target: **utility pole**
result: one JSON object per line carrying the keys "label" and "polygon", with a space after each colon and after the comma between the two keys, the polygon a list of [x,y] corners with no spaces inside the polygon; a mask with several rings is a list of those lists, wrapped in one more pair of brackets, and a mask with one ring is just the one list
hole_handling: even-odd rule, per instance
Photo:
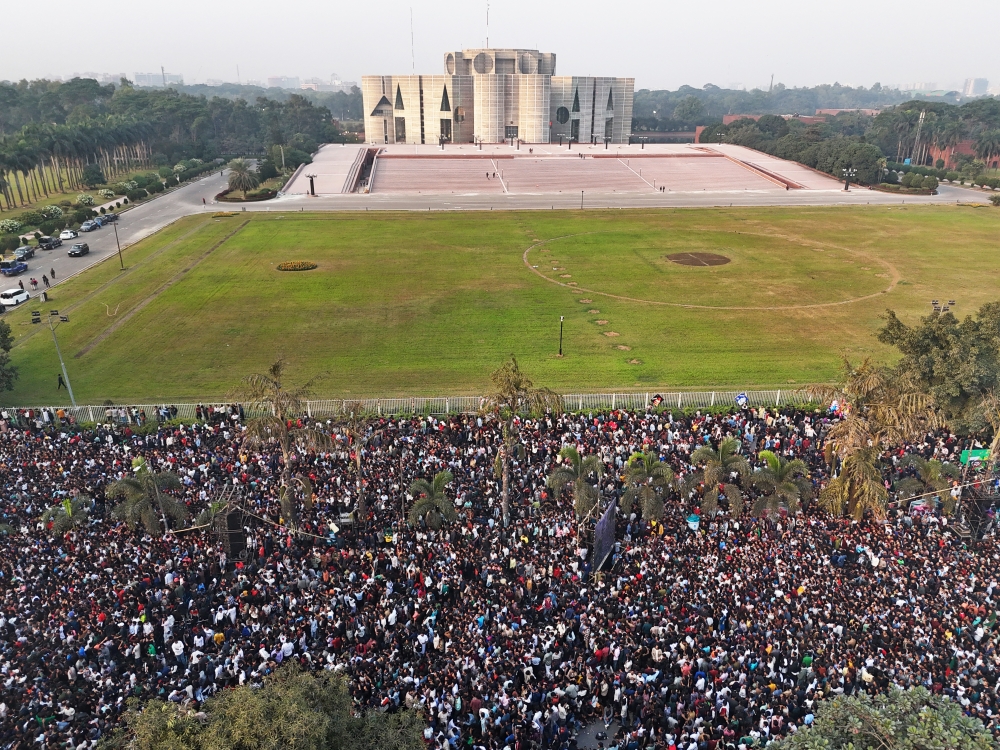
{"label": "utility pole", "polygon": [[926,110],[922,110],[919,117],[915,137],[915,141],[910,160],[912,165],[917,156],[920,145],[920,141],[922,128],[925,118]]}
{"label": "utility pole", "polygon": [[[58,310],[50,310],[47,320],[53,339],[58,358],[61,366],[63,378],[73,407],[77,406],[66,367],[60,350],[55,332],[55,328],[62,323],[69,322],[69,317],[60,315]],[[33,311],[31,323],[36,324],[41,324],[41,315],[40,311]],[[52,322],[58,317],[58,322]]]}
{"label": "utility pole", "polygon": [[165,69],[164,66],[161,66],[161,74],[163,86],[165,89],[166,87]]}
{"label": "utility pole", "polygon": [[120,262],[121,270],[124,271],[125,269],[123,262],[121,249],[117,229],[117,220],[111,222],[114,229]]}
{"label": "utility pole", "polygon": [[559,350],[558,354],[561,358],[563,355],[563,336],[564,316],[560,316],[560,327],[559,346]]}

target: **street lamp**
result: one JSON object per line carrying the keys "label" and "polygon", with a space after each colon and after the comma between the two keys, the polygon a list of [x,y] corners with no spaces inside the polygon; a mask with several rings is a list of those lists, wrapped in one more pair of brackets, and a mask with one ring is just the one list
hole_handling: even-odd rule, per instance
{"label": "street lamp", "polygon": [[113,220],[112,223],[114,229],[118,251],[119,258],[122,272],[125,268],[123,262],[121,249],[117,229],[117,220]]}
{"label": "street lamp", "polygon": [[[52,335],[56,350],[60,363],[67,390],[73,407],[77,406],[66,367],[62,357],[55,332],[55,330],[60,324],[69,322],[68,316],[60,316],[58,310],[50,310],[47,320]],[[40,311],[32,311],[32,324],[41,324],[41,315]]]}
{"label": "street lamp", "polygon": [[843,168],[842,171],[845,181],[845,186],[844,190],[849,192],[850,188],[850,184],[856,175],[856,169],[852,167],[850,168]]}
{"label": "street lamp", "polygon": [[562,345],[563,341],[563,336],[564,316],[560,316],[560,328],[559,345],[559,349],[558,356],[563,357],[563,347]]}
{"label": "street lamp", "polygon": [[313,174],[309,174],[305,176],[309,179],[310,189],[310,193],[309,193],[312,197],[316,196],[314,181],[317,175]]}

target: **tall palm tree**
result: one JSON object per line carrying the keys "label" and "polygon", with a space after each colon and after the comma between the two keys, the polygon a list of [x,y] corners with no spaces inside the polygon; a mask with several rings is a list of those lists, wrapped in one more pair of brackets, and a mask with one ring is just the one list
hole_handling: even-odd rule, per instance
{"label": "tall palm tree", "polygon": [[621,509],[627,516],[631,513],[633,503],[638,500],[643,521],[659,520],[663,517],[665,495],[675,484],[675,474],[666,463],[662,462],[654,451],[650,450],[645,452],[634,452],[629,459],[626,472],[626,481],[628,488],[621,498]]}
{"label": "tall palm tree", "polygon": [[742,493],[733,480],[747,477],[750,473],[750,467],[745,457],[739,454],[740,441],[732,437],[727,437],[720,442],[717,449],[708,445],[700,447],[691,454],[691,465],[703,467],[685,477],[684,488],[686,497],[698,484],[703,485],[704,490],[701,507],[710,516],[717,513],[719,498],[723,497],[727,500],[730,513],[735,517],[742,515],[744,504]]}
{"label": "tall palm tree", "polygon": [[599,506],[599,490],[597,486],[590,483],[589,479],[593,477],[599,482],[604,469],[603,463],[597,455],[582,456],[575,446],[564,445],[559,453],[559,457],[564,463],[553,470],[547,478],[546,483],[553,492],[554,497],[558,498],[563,489],[568,486],[572,487],[576,517],[581,521],[586,518]]}
{"label": "tall palm tree", "polygon": [[245,199],[247,192],[257,186],[258,180],[255,172],[251,167],[249,162],[244,159],[238,158],[229,162],[228,166],[230,173],[228,180],[230,190],[241,190]]}
{"label": "tall palm tree", "polygon": [[831,428],[826,438],[825,451],[829,463],[840,462],[838,473],[820,493],[820,505],[836,514],[847,513],[860,520],[868,510],[878,517],[884,516],[888,496],[877,465],[883,448],[910,440],[938,423],[931,396],[923,392],[906,377],[866,359],[858,366],[854,366],[845,357],[843,381],[839,387],[831,388],[820,387],[808,389],[812,395],[824,400],[838,399],[847,409],[847,415]]}
{"label": "tall palm tree", "polygon": [[801,501],[811,496],[813,487],[807,478],[808,472],[805,462],[799,459],[785,460],[767,449],[757,454],[764,462],[764,466],[756,470],[751,477],[751,481],[759,494],[752,505],[751,514],[756,517],[762,517],[770,513],[778,513],[783,508],[792,513],[796,512],[801,507]]}
{"label": "tall palm tree", "polygon": [[85,524],[89,520],[90,498],[82,495],[64,499],[59,503],[47,509],[41,517],[42,522],[47,525],[50,532],[55,536],[63,535],[74,528]]}
{"label": "tall palm tree", "polygon": [[119,480],[108,487],[104,493],[110,498],[121,498],[121,502],[112,509],[112,517],[123,521],[133,530],[141,523],[151,535],[170,531],[169,519],[180,521],[189,516],[187,506],[165,493],[169,490],[182,490],[182,485],[177,475],[172,472],[155,472],[142,457],[132,460],[133,476]]}
{"label": "tall palm tree", "polygon": [[510,469],[513,461],[525,458],[524,449],[520,439],[521,418],[525,416],[539,416],[547,411],[557,413],[562,411],[562,398],[549,389],[535,387],[530,379],[520,370],[515,357],[511,354],[511,359],[491,374],[491,388],[484,398],[481,410],[497,419],[501,425],[501,443],[498,449],[494,465],[495,474],[502,479],[502,512],[505,526],[509,520],[509,499]]}
{"label": "tall palm tree", "polygon": [[282,514],[291,528],[298,529],[298,511],[295,493],[301,493],[303,506],[307,509],[312,508],[312,484],[306,476],[292,472],[293,450],[329,450],[333,444],[328,434],[312,426],[294,427],[294,420],[305,412],[304,403],[315,384],[324,374],[317,376],[297,388],[287,389],[284,382],[285,360],[279,359],[271,365],[267,372],[247,375],[234,393],[233,399],[244,405],[245,410],[254,415],[247,423],[244,444],[249,449],[262,447],[275,442],[282,452],[282,468],[279,498]]}
{"label": "tall palm tree", "polygon": [[358,515],[363,518],[367,516],[367,509],[362,466],[364,450],[366,446],[376,433],[369,429],[376,415],[367,410],[362,401],[354,401],[344,403],[344,415],[338,426],[349,436],[355,462],[356,488],[358,497],[357,506]]}
{"label": "tall palm tree", "polygon": [[[910,498],[927,493],[942,492],[950,486],[950,480],[957,480],[961,473],[956,465],[935,459],[928,460],[917,454],[907,454],[899,463],[900,467],[913,467],[916,472],[916,476],[907,477],[897,483],[896,488],[902,497]],[[955,501],[949,493],[943,499],[944,511],[949,516],[954,509]]]}
{"label": "tall palm tree", "polygon": [[453,501],[444,494],[444,489],[454,478],[450,471],[441,471],[436,474],[430,482],[425,479],[417,479],[412,482],[409,492],[415,499],[408,516],[408,521],[412,526],[416,526],[423,519],[427,526],[435,530],[440,529],[444,522],[454,522],[458,516]]}
{"label": "tall palm tree", "polygon": [[989,165],[990,160],[995,156],[1000,154],[1000,129],[984,130],[977,139],[975,145],[975,151],[978,157]]}

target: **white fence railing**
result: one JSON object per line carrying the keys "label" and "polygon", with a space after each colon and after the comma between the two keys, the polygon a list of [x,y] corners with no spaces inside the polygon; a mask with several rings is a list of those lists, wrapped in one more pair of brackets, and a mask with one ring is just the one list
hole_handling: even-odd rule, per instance
{"label": "white fence railing", "polygon": [[[755,407],[797,405],[809,403],[808,397],[800,391],[790,390],[647,392],[579,394],[566,394],[562,396],[565,409],[572,412],[595,410],[644,410],[659,395],[661,408],[706,408],[735,406],[737,396],[742,392],[747,398],[748,404]],[[483,398],[475,396],[381,398],[357,400],[312,400],[304,402],[306,415],[315,418],[339,417],[352,409],[383,416],[475,413],[482,407]],[[157,419],[158,411],[165,406],[176,409],[176,419],[195,420],[197,404],[164,402],[159,404],[130,404],[67,406],[0,407],[0,412],[8,413],[47,409],[54,414],[60,410],[73,416],[77,422],[105,422],[128,421],[128,416],[143,411],[147,421]],[[200,404],[224,409],[230,404],[212,401]]]}

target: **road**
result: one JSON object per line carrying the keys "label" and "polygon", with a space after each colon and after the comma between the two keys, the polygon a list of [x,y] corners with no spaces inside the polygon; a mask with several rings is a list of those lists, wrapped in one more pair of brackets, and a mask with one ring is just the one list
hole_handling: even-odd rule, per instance
{"label": "road", "polygon": [[[282,196],[270,201],[242,205],[215,203],[212,197],[227,186],[227,179],[217,172],[195,182],[185,185],[122,213],[118,225],[118,236],[123,250],[185,216],[218,210],[255,211],[370,211],[388,210],[419,211],[580,209],[580,193],[487,195],[419,194],[358,194],[312,197],[301,195]],[[941,185],[938,196],[901,196],[856,188],[849,192],[808,190],[794,191],[762,191],[683,193],[583,193],[582,200],[583,209],[622,208],[809,206],[849,205],[919,205],[985,201],[984,194],[973,190]],[[78,241],[87,241],[91,250],[88,256],[72,259],[66,254],[74,241],[65,241],[61,247],[51,251],[36,250],[36,256],[28,261],[28,272],[15,279],[0,280],[0,288],[14,287],[20,279],[33,296],[44,290],[41,278],[43,274],[55,279],[56,284],[117,253],[114,229],[110,225],[82,235]],[[38,291],[30,290],[29,278],[39,280]]]}
{"label": "road", "polygon": [[[123,249],[151,235],[182,217],[196,213],[219,210],[220,204],[213,205],[213,196],[227,186],[227,179],[216,172],[208,176],[180,187],[121,213],[117,226],[118,237]],[[27,261],[28,271],[19,277],[0,280],[0,287],[5,289],[15,287],[20,280],[33,297],[44,290],[42,274],[59,283],[118,253],[114,230],[110,224],[88,233],[81,233],[77,240],[63,240],[63,245],[51,251],[36,249],[35,256]],[[74,242],[86,242],[90,248],[90,254],[77,258],[70,258],[67,253]],[[32,277],[38,281],[37,291],[31,289],[28,282]],[[203,206],[202,197],[207,202]]]}

